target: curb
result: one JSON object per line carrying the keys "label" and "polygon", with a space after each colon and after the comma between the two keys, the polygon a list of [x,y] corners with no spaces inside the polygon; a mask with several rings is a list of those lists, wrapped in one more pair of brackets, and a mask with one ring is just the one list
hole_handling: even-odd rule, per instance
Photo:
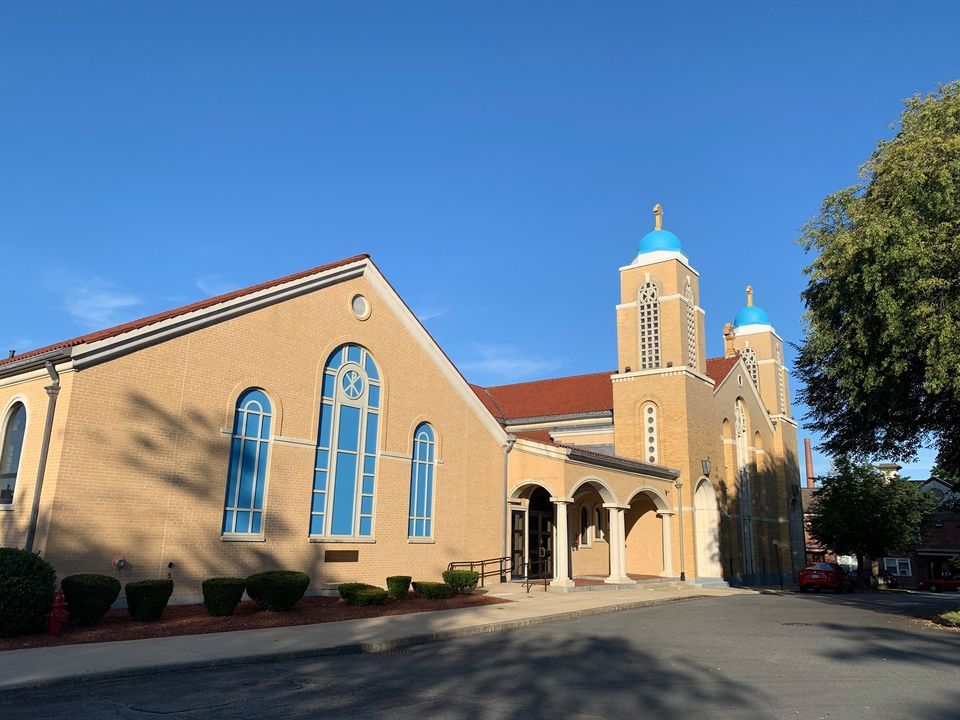
{"label": "curb", "polygon": [[181,661],[131,668],[61,676],[54,678],[15,682],[0,686],[0,691],[22,690],[113,679],[144,676],[165,673],[263,663],[272,661],[353,654],[383,654],[410,647],[446,640],[470,637],[557,622],[561,622],[645,607],[651,607],[689,600],[714,597],[705,593],[681,597],[634,601],[605,606],[504,621],[407,636],[388,640],[353,643],[335,646],[277,652],[246,656],[194,661]]}

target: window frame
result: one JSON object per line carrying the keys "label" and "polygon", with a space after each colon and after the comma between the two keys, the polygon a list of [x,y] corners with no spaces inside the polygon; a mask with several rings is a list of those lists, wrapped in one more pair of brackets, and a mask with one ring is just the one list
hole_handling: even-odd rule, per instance
{"label": "window frame", "polygon": [[[885,570],[898,577],[907,577],[912,576],[912,564],[910,558],[890,557],[883,557],[883,566]],[[906,572],[900,572],[901,563],[905,564]],[[889,567],[892,561],[893,568]]]}
{"label": "window frame", "polygon": [[[435,541],[435,509],[437,489],[437,478],[438,460],[437,456],[438,440],[437,432],[430,422],[426,421],[417,424],[413,434],[411,450],[411,464],[408,511],[407,520],[407,538],[410,543],[428,543]],[[415,497],[415,481],[417,492],[420,488],[416,472],[419,465],[423,465],[429,474],[429,492],[427,513],[421,516],[416,515],[411,512],[417,508],[419,496]],[[418,459],[418,447],[419,443],[426,443],[429,451],[428,459],[424,462]],[[429,533],[416,534],[416,524],[419,520],[429,527]],[[426,430],[430,435],[429,439],[422,440],[420,434]]]}
{"label": "window frame", "polygon": [[[227,476],[221,521],[221,541],[261,541],[265,539],[266,511],[270,469],[271,449],[275,425],[274,402],[263,388],[255,386],[244,389],[237,397],[233,417]],[[251,491],[251,506],[242,508],[238,505],[240,492],[241,468],[237,467],[235,480],[231,478],[234,468],[234,453],[238,441],[240,445],[240,455],[242,464],[244,442],[257,442],[254,476],[254,485]],[[255,438],[245,435],[250,410],[245,409],[250,403],[260,403],[259,437]],[[237,515],[241,512],[251,513],[249,526],[250,530],[243,532],[236,531]],[[232,481],[235,485],[235,501],[231,505],[226,495],[230,490]],[[254,531],[254,513],[260,513],[260,530]],[[265,449],[266,457],[263,463],[263,474],[260,478],[260,455]],[[232,530],[226,530],[227,514],[232,512]],[[268,406],[265,413],[261,401],[253,396],[257,393],[261,394]],[[262,485],[260,508],[256,508],[257,489]],[[270,423],[265,438],[263,434],[263,427],[265,420]],[[243,412],[243,422],[238,421],[238,415]]]}
{"label": "window frame", "polygon": [[592,547],[592,541],[590,528],[591,526],[591,517],[592,513],[590,508],[585,504],[581,504],[578,515],[579,521],[579,526],[577,539],[579,547],[584,548]]}
{"label": "window frame", "polygon": [[24,454],[23,452],[29,430],[30,416],[29,408],[25,399],[19,395],[10,399],[0,420],[0,462],[2,462],[8,434],[13,415],[18,406],[22,408],[24,413],[23,432],[20,444],[16,470],[13,476],[13,491],[9,503],[0,503],[0,512],[16,510],[18,495],[18,488],[22,485],[21,478],[23,470]]}

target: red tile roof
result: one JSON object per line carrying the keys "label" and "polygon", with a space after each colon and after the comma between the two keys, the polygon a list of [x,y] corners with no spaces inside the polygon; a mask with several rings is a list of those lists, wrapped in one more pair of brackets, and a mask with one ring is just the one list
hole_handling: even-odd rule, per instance
{"label": "red tile roof", "polygon": [[471,386],[491,413],[499,420],[504,421],[525,418],[580,414],[613,410],[613,392],[610,378],[616,371],[596,373],[490,387]]}
{"label": "red tile roof", "polygon": [[727,357],[708,358],[706,361],[706,373],[714,382],[718,387],[721,383],[733,369],[739,359],[738,355]]}
{"label": "red tile roof", "polygon": [[0,366],[53,351],[109,338],[185,314],[217,305],[246,295],[365,259],[369,259],[369,254],[360,254],[345,259],[223,294],[106,329],[93,332],[43,347],[25,352],[0,360]]}

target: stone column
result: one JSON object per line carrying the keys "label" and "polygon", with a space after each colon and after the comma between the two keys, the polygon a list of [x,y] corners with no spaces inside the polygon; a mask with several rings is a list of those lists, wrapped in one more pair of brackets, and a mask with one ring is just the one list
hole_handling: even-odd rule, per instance
{"label": "stone column", "polygon": [[671,520],[673,512],[660,512],[656,515],[661,519],[662,531],[662,539],[663,571],[660,576],[667,577],[675,577],[673,566],[672,531],[672,525]]}
{"label": "stone column", "polygon": [[556,521],[553,554],[553,576],[552,585],[558,587],[573,587],[574,583],[570,576],[570,542],[568,524],[568,505],[572,504],[573,500],[569,498],[560,498],[550,497],[551,501],[554,505]]}
{"label": "stone column", "polygon": [[604,504],[603,507],[609,510],[608,535],[608,541],[610,557],[610,573],[604,582],[612,584],[621,584],[633,582],[626,574],[625,549],[625,533],[624,512],[628,507],[612,504]]}

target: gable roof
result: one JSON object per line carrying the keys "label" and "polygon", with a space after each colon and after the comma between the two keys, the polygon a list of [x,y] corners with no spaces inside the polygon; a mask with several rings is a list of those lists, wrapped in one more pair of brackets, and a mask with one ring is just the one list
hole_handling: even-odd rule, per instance
{"label": "gable roof", "polygon": [[17,363],[56,351],[112,338],[135,330],[139,330],[158,323],[244,297],[251,294],[356,262],[369,259],[369,254],[360,254],[351,257],[272,280],[250,286],[114,326],[82,335],[18,354],[0,360],[0,367]]}
{"label": "gable roof", "polygon": [[613,393],[611,377],[616,371],[594,373],[490,387],[471,386],[491,413],[502,422],[531,418],[613,412]]}
{"label": "gable roof", "polygon": [[734,368],[739,360],[739,355],[734,355],[727,357],[706,358],[706,373],[714,382],[717,388]]}

